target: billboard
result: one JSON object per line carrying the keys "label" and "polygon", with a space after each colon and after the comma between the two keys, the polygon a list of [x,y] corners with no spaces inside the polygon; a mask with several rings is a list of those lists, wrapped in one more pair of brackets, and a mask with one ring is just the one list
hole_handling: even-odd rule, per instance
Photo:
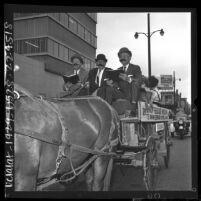
{"label": "billboard", "polygon": [[160,75],[158,87],[164,89],[173,89],[173,76],[171,75]]}
{"label": "billboard", "polygon": [[140,102],[139,100],[138,105],[138,115],[139,119],[143,122],[143,121],[146,122],[153,121],[151,122],[155,121],[153,122],[162,121],[168,121],[169,119],[169,110],[165,108],[159,107],[154,105],[153,107],[148,107],[146,103],[144,102]]}

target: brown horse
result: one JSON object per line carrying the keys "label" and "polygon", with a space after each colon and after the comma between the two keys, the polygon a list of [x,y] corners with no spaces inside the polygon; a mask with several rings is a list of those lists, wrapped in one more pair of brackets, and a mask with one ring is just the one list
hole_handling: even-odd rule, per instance
{"label": "brown horse", "polygon": [[[80,97],[64,99],[57,99],[46,100],[35,97],[26,90],[15,84],[15,90],[21,92],[22,96],[15,100],[15,176],[15,191],[28,191],[45,190],[37,184],[37,180],[43,178],[54,178],[59,183],[58,175],[63,175],[69,172],[74,172],[74,177],[76,173],[76,169],[94,157],[90,165],[85,165],[86,183],[89,191],[100,191],[109,189],[109,182],[112,168],[112,162],[113,158],[106,153],[114,153],[117,143],[111,142],[118,142],[119,130],[119,120],[117,115],[110,105],[100,98],[96,97]],[[59,146],[56,142],[61,141],[64,146]],[[78,149],[72,149],[77,147],[73,145],[78,145]],[[65,156],[60,158],[61,153]],[[102,155],[98,153],[103,153]]]}

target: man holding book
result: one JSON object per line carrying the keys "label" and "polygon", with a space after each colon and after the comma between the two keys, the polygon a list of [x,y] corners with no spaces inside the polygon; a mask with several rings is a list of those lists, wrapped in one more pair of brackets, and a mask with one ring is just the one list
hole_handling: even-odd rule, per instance
{"label": "man holding book", "polygon": [[87,90],[85,87],[88,76],[88,72],[81,66],[85,63],[84,62],[82,58],[79,54],[76,54],[71,57],[71,61],[73,66],[71,74],[65,75],[63,77],[64,81],[63,88],[64,92],[61,93],[61,97],[69,96],[86,95],[87,95]]}
{"label": "man holding book", "polygon": [[112,104],[113,101],[117,99],[122,98],[129,100],[132,104],[133,108],[137,108],[137,102],[139,98],[140,89],[141,83],[141,77],[142,75],[140,67],[137,65],[131,64],[130,62],[132,55],[131,51],[128,48],[124,47],[119,50],[118,54],[119,60],[122,64],[121,68],[116,69],[121,71],[121,73],[119,73],[119,81],[114,82],[114,80],[108,80],[107,82],[106,95],[106,99],[108,103]]}

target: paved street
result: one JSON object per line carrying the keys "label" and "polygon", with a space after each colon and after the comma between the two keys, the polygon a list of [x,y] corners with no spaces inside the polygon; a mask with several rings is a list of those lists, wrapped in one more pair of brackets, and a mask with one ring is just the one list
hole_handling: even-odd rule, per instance
{"label": "paved street", "polygon": [[191,175],[191,137],[186,136],[183,140],[181,140],[177,137],[174,138],[173,143],[174,143],[172,148],[171,151],[170,164],[168,169],[163,168],[159,171],[157,184],[156,189],[157,190],[169,190],[182,191],[191,190],[191,185],[192,187],[191,180],[192,176]]}

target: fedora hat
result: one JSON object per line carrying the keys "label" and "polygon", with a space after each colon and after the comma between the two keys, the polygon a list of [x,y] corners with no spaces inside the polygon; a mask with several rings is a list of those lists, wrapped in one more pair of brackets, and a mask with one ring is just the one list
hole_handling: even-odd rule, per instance
{"label": "fedora hat", "polygon": [[130,54],[131,57],[132,55],[132,54],[130,50],[128,48],[124,47],[120,49],[118,53],[118,56],[119,58],[121,53],[126,53]]}
{"label": "fedora hat", "polygon": [[98,54],[95,60],[97,62],[99,60],[103,60],[107,62],[107,60],[104,54]]}

